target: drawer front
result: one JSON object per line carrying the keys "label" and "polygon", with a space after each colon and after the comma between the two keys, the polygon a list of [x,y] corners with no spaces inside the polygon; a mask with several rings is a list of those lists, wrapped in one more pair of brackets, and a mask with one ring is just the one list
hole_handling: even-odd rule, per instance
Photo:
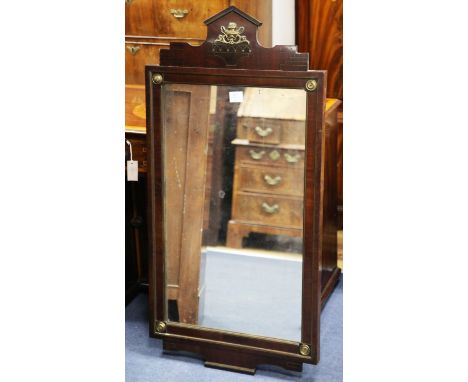
{"label": "drawer front", "polygon": [[303,196],[304,180],[304,171],[301,169],[293,170],[283,167],[260,166],[256,167],[244,166],[240,166],[236,168],[236,188],[241,191],[257,192],[275,194],[279,194],[299,196]]}
{"label": "drawer front", "polygon": [[238,122],[237,133],[237,137],[243,139],[247,139],[251,142],[255,142],[269,144],[279,144],[281,141],[281,124],[277,121],[273,120],[267,121],[255,118],[239,118]]}
{"label": "drawer front", "polygon": [[137,42],[126,41],[125,44],[125,84],[138,84],[145,85],[145,65],[150,64],[159,64],[159,53],[160,49],[167,49],[170,45],[164,43],[152,44]]}
{"label": "drawer front", "polygon": [[147,36],[154,36],[186,38],[196,38],[204,41],[206,37],[206,26],[203,21],[223,10],[227,5],[225,0],[200,0],[195,2],[188,0],[126,0],[126,35]]}
{"label": "drawer front", "polygon": [[237,192],[234,194],[233,207],[233,219],[259,224],[288,227],[302,228],[303,222],[303,202],[302,198],[296,198],[281,196],[251,193]]}
{"label": "drawer front", "polygon": [[257,146],[238,146],[236,152],[236,160],[246,164],[262,164],[286,166],[286,167],[291,169],[304,167],[304,151],[300,150],[295,150],[279,149]]}

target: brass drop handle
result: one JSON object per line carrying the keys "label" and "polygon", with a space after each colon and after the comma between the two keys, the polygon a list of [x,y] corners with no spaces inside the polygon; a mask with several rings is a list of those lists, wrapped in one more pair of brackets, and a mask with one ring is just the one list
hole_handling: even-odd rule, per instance
{"label": "brass drop handle", "polygon": [[256,125],[255,129],[254,129],[258,136],[259,135],[261,137],[266,137],[272,133],[273,132],[272,128],[269,127],[265,129],[261,128],[263,127],[257,126]]}
{"label": "brass drop handle", "polygon": [[298,154],[292,155],[288,153],[284,153],[284,156],[287,162],[290,163],[294,163],[298,162],[299,158],[300,158],[300,154]]}
{"label": "brass drop handle", "polygon": [[126,47],[129,52],[134,56],[141,48],[140,46],[128,45]]}
{"label": "brass drop handle", "polygon": [[256,160],[260,160],[263,156],[265,153],[265,151],[256,152],[255,150],[250,150],[249,152],[252,159]]}
{"label": "brass drop handle", "polygon": [[279,210],[279,205],[277,204],[275,204],[271,206],[269,205],[265,202],[264,203],[263,201],[262,206],[263,211],[269,214],[273,214],[278,212]]}
{"label": "brass drop handle", "polygon": [[185,17],[188,13],[188,10],[186,9],[171,9],[170,12],[176,19],[181,19]]}
{"label": "brass drop handle", "polygon": [[125,0],[126,5],[130,5],[131,4],[133,0]]}
{"label": "brass drop handle", "polygon": [[277,185],[281,182],[282,179],[281,176],[278,176],[272,177],[268,174],[264,176],[264,179],[267,184],[272,186]]}

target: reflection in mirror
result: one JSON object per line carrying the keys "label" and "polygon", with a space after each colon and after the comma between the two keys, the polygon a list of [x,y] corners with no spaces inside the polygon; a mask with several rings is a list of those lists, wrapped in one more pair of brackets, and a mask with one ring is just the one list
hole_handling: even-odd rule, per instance
{"label": "reflection in mirror", "polygon": [[213,328],[296,341],[301,341],[302,245],[306,95],[305,90],[265,88],[173,84],[165,84],[162,88],[163,102],[164,192],[165,208],[166,294],[169,320]]}

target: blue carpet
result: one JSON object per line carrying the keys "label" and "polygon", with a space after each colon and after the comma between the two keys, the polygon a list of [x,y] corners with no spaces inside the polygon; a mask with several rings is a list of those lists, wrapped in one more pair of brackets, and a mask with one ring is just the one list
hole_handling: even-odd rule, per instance
{"label": "blue carpet", "polygon": [[205,289],[204,302],[200,308],[200,325],[208,327],[289,340],[299,342],[301,338],[301,316],[302,262],[280,259],[265,258],[222,253],[212,250],[206,253],[206,260],[204,280]]}
{"label": "blue carpet", "polygon": [[341,279],[322,312],[321,319],[321,361],[317,366],[304,364],[302,373],[287,371],[278,367],[263,365],[258,367],[255,376],[251,376],[227,371],[205,368],[201,359],[184,355],[162,354],[162,341],[148,337],[148,312],[147,295],[141,294],[126,307],[126,382],[183,382],[187,381],[200,382],[263,382],[286,381],[331,382],[342,382],[342,301],[343,291]]}

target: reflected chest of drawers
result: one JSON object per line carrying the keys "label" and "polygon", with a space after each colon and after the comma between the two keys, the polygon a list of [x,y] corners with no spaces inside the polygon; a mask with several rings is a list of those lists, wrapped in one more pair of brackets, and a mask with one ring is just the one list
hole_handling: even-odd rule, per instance
{"label": "reflected chest of drawers", "polygon": [[[240,110],[237,120],[236,138],[231,142],[235,147],[235,157],[232,210],[227,232],[227,247],[242,248],[244,239],[251,233],[257,233],[273,235],[283,235],[289,237],[302,237],[303,221],[304,167],[305,144],[304,115],[293,118],[267,118],[264,114],[261,118],[247,115]],[[336,155],[336,133],[338,100],[327,99],[325,117],[326,155]],[[329,174],[328,181],[335,181],[336,168],[332,167],[324,170]],[[336,166],[336,161],[329,161],[329,166]],[[325,198],[330,201],[333,198]]]}

